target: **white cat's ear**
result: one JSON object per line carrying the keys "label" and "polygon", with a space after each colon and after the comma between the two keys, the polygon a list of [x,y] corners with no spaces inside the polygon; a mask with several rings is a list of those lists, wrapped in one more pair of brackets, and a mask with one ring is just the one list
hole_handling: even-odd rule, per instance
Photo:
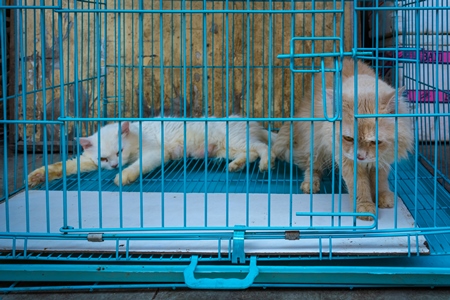
{"label": "white cat's ear", "polygon": [[79,140],[79,143],[83,148],[85,150],[93,146],[89,138],[83,137],[82,136]]}
{"label": "white cat's ear", "polygon": [[122,123],[122,135],[127,135],[129,133],[130,129],[129,130],[130,123],[127,121],[126,121]]}

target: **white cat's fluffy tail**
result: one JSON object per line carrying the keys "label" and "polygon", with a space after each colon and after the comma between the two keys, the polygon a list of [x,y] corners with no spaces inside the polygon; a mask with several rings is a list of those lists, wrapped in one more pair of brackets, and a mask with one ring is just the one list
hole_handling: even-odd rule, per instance
{"label": "white cat's fluffy tail", "polygon": [[276,134],[278,133],[270,132],[271,136],[271,142],[272,144],[275,143],[276,140],[278,135]]}
{"label": "white cat's fluffy tail", "polygon": [[269,133],[270,135],[270,139],[271,145],[275,145],[274,144],[277,138],[277,133],[271,132],[265,129],[264,129],[260,132],[262,133],[261,138],[261,139],[264,143],[268,144],[269,140]]}

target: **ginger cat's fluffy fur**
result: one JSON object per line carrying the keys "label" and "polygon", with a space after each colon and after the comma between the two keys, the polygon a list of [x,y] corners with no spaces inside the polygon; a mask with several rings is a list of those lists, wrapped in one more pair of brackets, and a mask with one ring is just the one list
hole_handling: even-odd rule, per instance
{"label": "ginger cat's fluffy fur", "polygon": [[[79,142],[84,151],[80,158],[80,172],[86,172],[97,170],[99,160],[103,169],[113,169],[118,167],[120,154],[122,158],[122,165],[131,164],[122,170],[121,183],[125,185],[135,181],[139,176],[142,165],[142,173],[146,174],[158,167],[164,162],[184,158],[184,142],[186,142],[186,152],[188,157],[197,158],[205,158],[205,122],[186,122],[186,139],[184,135],[184,123],[177,121],[164,121],[164,159],[161,152],[162,143],[161,134],[162,126],[160,121],[147,121],[142,123],[142,135],[140,135],[139,122],[123,122],[120,129],[118,123],[108,124],[100,129],[100,145],[98,143],[98,132],[91,136],[80,138]],[[229,172],[238,171],[245,166],[247,159],[247,122],[229,121],[228,126],[228,156],[231,161],[228,166]],[[268,157],[268,131],[256,122],[249,122],[249,163],[261,158],[259,165],[261,171],[267,170],[269,166]],[[208,157],[227,158],[226,141],[227,131],[225,121],[210,121],[207,126],[208,131],[206,152]],[[29,174],[28,179],[29,186],[35,186],[45,181],[45,165]],[[59,162],[48,166],[48,177],[49,181],[62,177],[62,163]],[[76,174],[78,171],[76,158],[66,161],[66,175]],[[113,181],[118,185],[120,184],[119,173]],[[122,140],[121,144],[123,149],[119,149],[119,128]],[[140,157],[140,136],[142,136],[142,157]],[[271,166],[274,166],[274,155],[271,159]],[[97,154],[100,147],[100,160]],[[276,135],[272,134],[273,140]],[[233,118],[238,116],[229,116]]]}
{"label": "ginger cat's fluffy fur", "polygon": [[[310,162],[311,130],[311,122],[307,121],[295,122],[293,126],[294,143],[292,149],[293,162],[304,170],[304,180],[300,187],[304,193],[318,192],[320,188],[320,182],[323,170],[331,165],[333,139],[335,143],[335,152],[334,162],[339,165],[342,153],[342,163],[340,167],[351,198],[353,200],[354,184],[354,159],[357,159],[357,212],[375,214],[375,190],[376,171],[378,167],[378,207],[383,208],[393,207],[394,201],[394,195],[389,188],[388,177],[390,166],[395,160],[395,141],[398,141],[398,159],[405,158],[413,148],[413,133],[410,118],[404,117],[398,117],[398,132],[395,128],[395,118],[388,116],[396,112],[400,114],[408,113],[408,107],[402,96],[402,88],[397,94],[395,89],[376,77],[374,71],[364,63],[358,62],[357,82],[358,86],[358,100],[355,99],[355,87],[354,60],[344,58],[342,68],[342,122],[336,122],[335,131],[333,136],[333,122],[319,121],[314,121],[313,163]],[[274,155],[281,159],[289,162],[290,154],[290,123],[286,122],[281,128],[272,149]],[[314,94],[314,117],[323,119],[322,76],[319,72],[315,77]],[[376,118],[359,118],[357,139],[354,132],[354,103],[358,104],[358,114],[376,114],[375,106],[376,100],[376,80],[378,85],[378,113],[384,116],[378,118],[378,145],[376,133]],[[325,76],[326,92],[326,103],[329,116],[333,115],[333,74],[329,73]],[[312,108],[311,93],[305,95],[300,105],[296,117],[305,118],[312,117]],[[357,140],[357,154],[354,153],[354,144]],[[310,167],[313,167],[313,179],[310,178]],[[360,217],[360,219],[371,220],[371,217]],[[342,134],[342,152],[340,150],[340,142]],[[376,157],[376,150],[378,146],[378,161]]]}

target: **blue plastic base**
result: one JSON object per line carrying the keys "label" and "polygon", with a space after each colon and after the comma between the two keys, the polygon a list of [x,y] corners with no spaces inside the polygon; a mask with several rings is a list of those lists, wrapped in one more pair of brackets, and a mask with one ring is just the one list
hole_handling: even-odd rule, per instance
{"label": "blue plastic base", "polygon": [[[188,159],[186,163],[182,160],[169,162],[163,168],[158,168],[142,177],[142,181],[138,180],[132,184],[122,187],[123,192],[136,192],[141,191],[141,181],[143,192],[166,192],[183,192],[192,193],[196,192],[221,193],[271,193],[282,194],[297,193],[301,193],[299,187],[303,179],[303,172],[297,167],[292,168],[292,181],[290,173],[291,169],[289,164],[277,161],[269,177],[269,172],[260,172],[258,168],[259,160],[250,164],[248,169],[246,168],[239,172],[227,172],[227,163],[223,160],[210,159],[209,161]],[[99,191],[99,177],[97,171],[89,173],[81,174],[79,181],[77,175],[67,176],[67,191],[73,191],[81,190],[86,191]],[[101,190],[106,191],[120,191],[113,181],[119,170],[101,170]],[[330,175],[323,177],[320,193],[331,193],[332,179]],[[49,190],[62,190],[62,179],[51,182]],[[338,192],[339,180],[336,173],[335,180],[335,191]],[[161,179],[164,171],[164,183]],[[40,186],[43,191],[45,186]]]}

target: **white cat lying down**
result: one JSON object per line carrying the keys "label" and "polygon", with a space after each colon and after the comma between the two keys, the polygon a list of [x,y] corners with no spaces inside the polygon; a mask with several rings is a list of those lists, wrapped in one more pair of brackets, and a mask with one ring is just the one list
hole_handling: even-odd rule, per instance
{"label": "white cat lying down", "polygon": [[[79,142],[84,151],[80,158],[80,170],[77,169],[77,158],[66,160],[66,175],[97,170],[100,160],[102,169],[113,169],[118,167],[120,153],[122,165],[130,164],[122,172],[121,183],[125,185],[135,181],[139,176],[142,164],[142,173],[146,174],[170,160],[182,159],[184,155],[184,122],[174,121],[163,121],[164,135],[164,156],[162,158],[161,121],[148,121],[142,122],[142,155],[140,159],[139,122],[122,122],[121,131],[121,149],[119,149],[119,123],[108,124],[100,129],[100,146],[98,142],[98,133],[85,137],[80,138]],[[231,161],[228,166],[230,172],[238,171],[245,166],[247,159],[247,122],[229,121],[228,126],[228,156]],[[259,123],[251,121],[248,128],[249,142],[249,163],[260,157],[259,169],[265,172],[268,168],[268,132]],[[207,122],[207,157],[226,158],[227,152],[226,142],[227,130],[225,121]],[[186,121],[186,149],[187,157],[196,158],[205,158],[205,122],[198,121],[192,122]],[[45,165],[28,174],[28,184],[31,188],[45,181]],[[62,161],[48,166],[48,180],[51,181],[62,177]],[[119,185],[119,173],[114,180],[115,184]],[[271,159],[271,166],[274,167],[275,155]],[[275,142],[276,134],[272,133],[272,142]],[[98,159],[99,145],[101,157]],[[233,115],[229,118],[240,117]]]}

